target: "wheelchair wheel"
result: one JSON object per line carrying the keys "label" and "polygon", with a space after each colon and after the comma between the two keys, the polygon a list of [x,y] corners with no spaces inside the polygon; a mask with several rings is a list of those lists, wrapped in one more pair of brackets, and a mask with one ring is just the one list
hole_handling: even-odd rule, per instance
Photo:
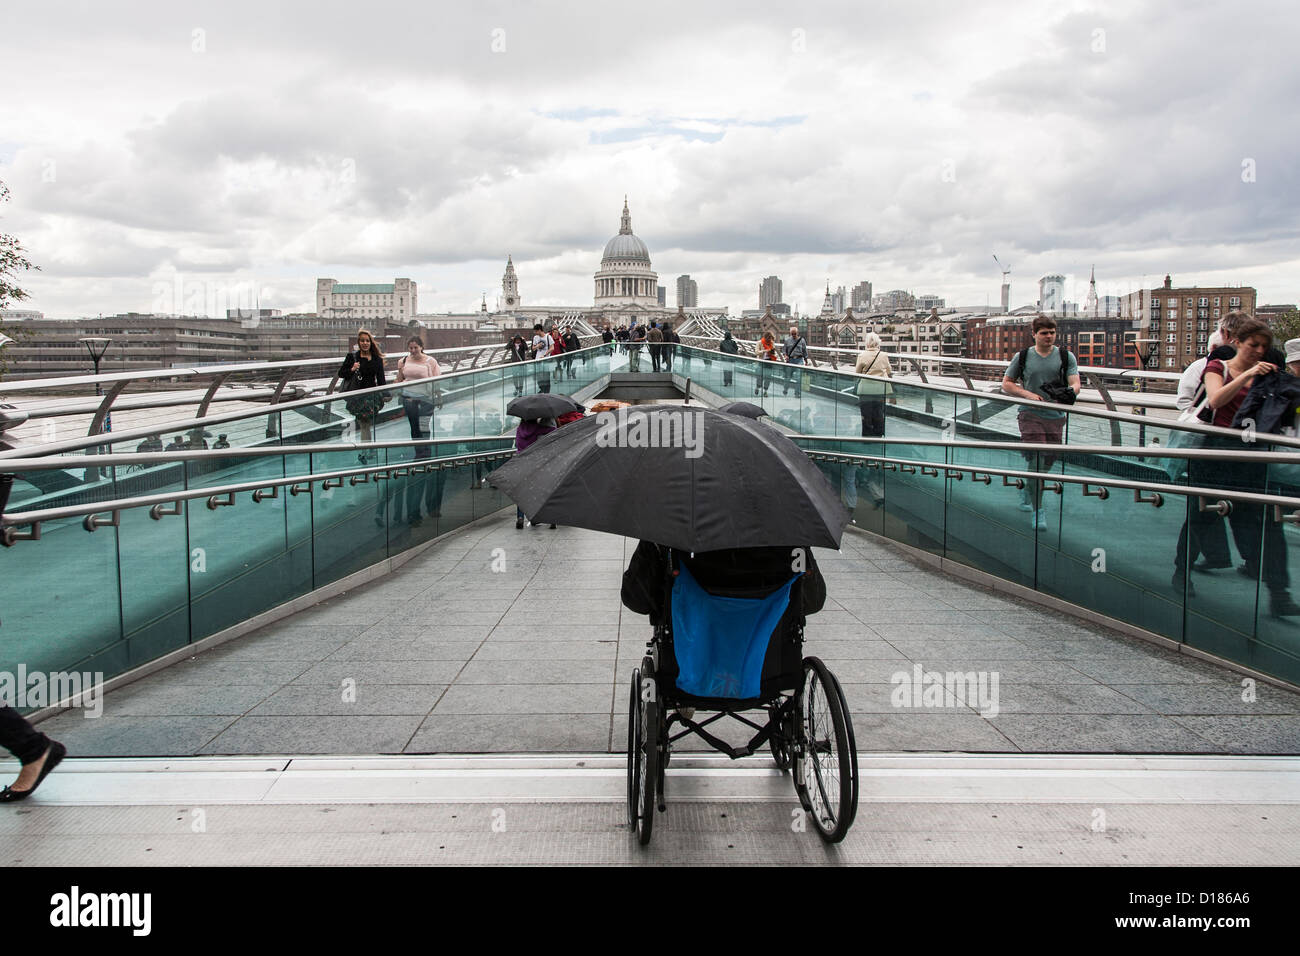
{"label": "wheelchair wheel", "polygon": [[629,707],[627,751],[627,798],[628,822],[630,829],[635,830],[638,816],[638,796],[640,788],[640,776],[642,769],[639,758],[642,736],[640,698],[640,669],[634,669],[632,677]]}
{"label": "wheelchair wheel", "polygon": [[847,833],[856,814],[858,795],[857,762],[856,747],[846,701],[837,680],[817,657],[804,659],[805,677],[800,704],[803,770],[800,794],[821,837],[828,843],[838,843]]}
{"label": "wheelchair wheel", "polygon": [[642,684],[647,680],[654,687],[653,668],[634,671],[629,710],[628,759],[628,794],[629,824],[642,846],[648,844],[651,838],[656,800],[656,792],[661,772],[658,765],[659,718],[657,700],[642,700]]}
{"label": "wheelchair wheel", "polygon": [[[777,769],[784,771],[789,770],[793,764],[793,754],[789,737],[790,728],[788,722],[782,722],[779,727],[779,731],[782,736],[779,740],[776,734],[769,738],[769,748]],[[778,709],[773,708],[769,713],[769,720],[774,722],[779,719]]]}

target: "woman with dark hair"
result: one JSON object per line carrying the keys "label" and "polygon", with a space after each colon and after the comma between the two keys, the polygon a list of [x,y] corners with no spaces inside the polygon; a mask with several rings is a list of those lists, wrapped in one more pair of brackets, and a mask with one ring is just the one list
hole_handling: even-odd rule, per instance
{"label": "woman with dark hair", "polygon": [[[357,334],[357,348],[346,356],[337,374],[344,382],[344,390],[353,391],[377,387],[386,384],[383,365],[384,356],[378,344],[367,329],[361,328]],[[372,440],[374,419],[386,401],[380,392],[346,398],[345,405],[349,413],[356,417],[360,441],[367,442]],[[367,456],[363,451],[358,458],[364,465]]]}
{"label": "woman with dark hair", "polygon": [[[1234,541],[1245,563],[1239,570],[1245,577],[1263,581],[1270,593],[1270,614],[1275,617],[1300,616],[1300,607],[1290,596],[1286,546],[1280,522],[1276,520],[1273,510],[1260,503],[1234,500],[1228,519]],[[1277,365],[1264,360],[1272,344],[1273,335],[1266,322],[1252,318],[1236,326],[1236,354],[1230,359],[1213,359],[1206,363],[1204,378],[1207,413],[1214,415],[1210,424],[1233,429],[1236,414],[1258,377],[1276,371]],[[1207,437],[1205,447],[1235,452],[1242,459],[1233,461],[1190,459],[1188,484],[1259,493],[1265,492],[1268,464],[1249,460],[1254,444],[1216,435]],[[1180,539],[1173,584],[1178,589],[1185,587],[1189,598],[1196,592],[1186,578],[1186,537],[1189,529],[1185,523]],[[1189,500],[1189,509],[1197,506]]]}
{"label": "woman with dark hair", "polygon": [[506,359],[508,363],[518,363],[512,371],[512,382],[514,389],[514,397],[523,395],[524,377],[526,373],[523,363],[529,359],[527,344],[521,335],[515,334],[508,344]]}

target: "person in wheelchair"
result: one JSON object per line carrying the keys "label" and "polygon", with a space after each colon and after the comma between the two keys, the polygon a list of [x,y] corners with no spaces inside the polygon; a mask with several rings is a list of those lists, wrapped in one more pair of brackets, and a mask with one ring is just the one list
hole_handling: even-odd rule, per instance
{"label": "person in wheelchair", "polygon": [[[701,623],[700,615],[718,615],[724,605],[706,600],[692,602],[691,595],[741,599],[746,603],[731,606],[736,613],[743,607],[757,618],[751,622],[710,620],[706,626],[716,639],[746,640],[745,631],[767,614],[763,639],[786,623],[801,631],[804,618],[823,609],[827,589],[811,548],[778,546],[689,553],[641,540],[622,578],[621,601],[631,612],[646,614],[657,631],[674,625],[665,612],[668,602],[681,602],[676,613],[688,616],[694,605],[694,622]],[[679,674],[664,675],[676,679],[678,689],[692,697],[713,698],[757,697],[758,673],[729,672],[730,678],[696,672],[679,648],[676,662],[682,669]],[[788,656],[781,648],[769,646],[763,657],[774,664]],[[695,713],[692,705],[678,708],[680,716],[689,721]],[[794,646],[791,661],[798,670],[799,650]],[[679,646],[693,635],[679,633],[675,639]],[[775,669],[763,666],[764,673]]]}
{"label": "person in wheelchair", "polygon": [[[662,623],[664,604],[668,591],[670,558],[675,566],[684,565],[702,588],[717,596],[751,597],[755,591],[770,591],[785,584],[798,573],[804,574],[801,590],[803,616],[815,614],[824,607],[826,587],[811,548],[783,547],[742,548],[690,553],[668,548],[648,541],[640,541],[622,578],[621,599],[624,606],[636,613],[648,615],[652,626]],[[802,573],[794,568],[802,560]]]}

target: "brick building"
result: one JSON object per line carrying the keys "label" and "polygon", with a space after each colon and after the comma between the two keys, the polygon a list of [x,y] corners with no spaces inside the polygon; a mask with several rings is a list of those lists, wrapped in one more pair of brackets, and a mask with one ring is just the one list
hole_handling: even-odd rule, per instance
{"label": "brick building", "polygon": [[1179,371],[1206,353],[1209,338],[1222,316],[1234,310],[1254,316],[1256,308],[1256,290],[1252,287],[1174,287],[1171,276],[1166,276],[1162,287],[1129,294],[1121,298],[1121,316],[1134,321],[1142,331],[1141,338],[1154,340],[1147,365],[1151,370]]}

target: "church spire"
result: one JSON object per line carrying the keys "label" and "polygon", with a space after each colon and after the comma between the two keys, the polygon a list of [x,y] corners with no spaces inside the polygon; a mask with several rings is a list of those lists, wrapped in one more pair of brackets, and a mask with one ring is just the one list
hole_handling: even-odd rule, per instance
{"label": "church spire", "polygon": [[629,235],[633,232],[631,224],[630,215],[627,202],[627,198],[625,194],[625,200],[622,212],[621,223],[619,233],[621,235]]}

